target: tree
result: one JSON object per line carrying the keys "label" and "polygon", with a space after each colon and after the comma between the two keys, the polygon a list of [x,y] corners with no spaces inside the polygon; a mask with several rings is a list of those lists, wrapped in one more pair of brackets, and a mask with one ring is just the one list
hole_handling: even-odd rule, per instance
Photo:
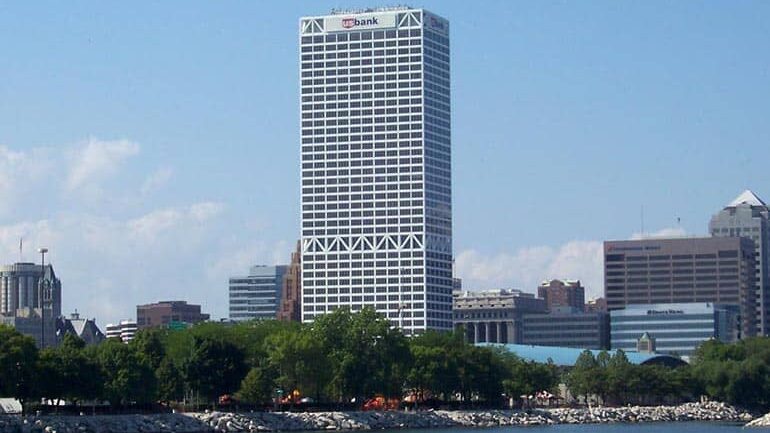
{"label": "tree", "polygon": [[147,403],[154,400],[156,389],[156,380],[154,372],[148,362],[134,350],[132,346],[126,345],[116,339],[108,339],[94,348],[95,356],[104,378],[104,384],[101,396],[115,406],[131,403]]}
{"label": "tree", "polygon": [[593,354],[590,350],[585,350],[580,354],[571,370],[566,377],[566,381],[571,393],[577,397],[582,395],[587,405],[590,394],[597,394],[598,387],[598,364]]}
{"label": "tree", "polygon": [[259,404],[270,402],[273,396],[274,383],[273,379],[274,375],[270,371],[257,367],[253,367],[240,384],[240,388],[236,395],[238,399],[248,403]]}
{"label": "tree", "polygon": [[35,396],[35,377],[38,352],[34,341],[31,337],[22,335],[14,329],[4,325],[0,325],[0,395],[16,397],[22,405],[22,410],[26,412],[26,403]]}
{"label": "tree", "polygon": [[155,371],[159,368],[165,356],[165,348],[161,336],[161,329],[150,328],[139,331],[136,335],[134,339],[129,342],[129,346]]}
{"label": "tree", "polygon": [[605,376],[607,393],[615,402],[622,403],[626,403],[629,393],[629,386],[632,382],[634,366],[629,361],[624,351],[618,349],[607,363]]}
{"label": "tree", "polygon": [[162,401],[168,402],[173,401],[178,401],[182,399],[184,394],[184,378],[181,370],[174,363],[170,358],[163,358],[156,372],[158,392],[158,398]]}
{"label": "tree", "polygon": [[62,359],[60,351],[54,348],[47,348],[40,351],[36,368],[37,375],[36,386],[37,395],[50,400],[57,401],[63,399],[68,389],[68,381],[65,363]]}
{"label": "tree", "polygon": [[184,374],[186,382],[191,389],[200,393],[210,402],[215,401],[219,396],[233,393],[238,390],[241,382],[248,372],[248,368],[245,362],[243,351],[234,344],[219,338],[209,337],[194,337],[192,354],[186,361],[184,367]]}
{"label": "tree", "polygon": [[380,394],[390,397],[400,396],[411,360],[411,355],[405,338],[399,330],[392,327],[389,321],[368,307],[353,315],[346,309],[338,309],[317,319],[312,325],[311,334],[321,343],[323,350],[327,355],[331,366],[329,383],[330,393],[341,400],[353,398],[360,404],[369,396]]}
{"label": "tree", "polygon": [[[325,383],[329,380],[330,365],[321,342],[312,335],[308,328],[300,328],[290,329],[286,328],[267,338],[266,343],[268,361],[271,369],[278,372],[276,380],[277,385],[288,392],[298,390],[304,395],[310,395],[315,397],[317,401],[321,399]],[[264,365],[256,367],[261,371],[267,370]]]}

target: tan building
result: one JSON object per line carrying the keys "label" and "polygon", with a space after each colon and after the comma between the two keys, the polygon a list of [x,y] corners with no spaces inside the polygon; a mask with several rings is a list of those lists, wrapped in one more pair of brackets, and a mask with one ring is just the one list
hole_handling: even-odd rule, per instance
{"label": "tan building", "polygon": [[472,343],[479,343],[483,342],[517,344],[521,342],[522,326],[522,318],[525,313],[546,312],[546,304],[544,300],[537,298],[532,294],[516,290],[489,290],[487,291],[455,291],[453,298],[453,312],[455,329],[465,329],[467,340]]}
{"label": "tan building", "polygon": [[585,290],[579,280],[564,280],[555,279],[548,281],[543,281],[538,287],[537,291],[538,297],[545,300],[549,310],[555,310],[558,308],[573,308],[580,311],[584,310],[585,298]]}
{"label": "tan building", "polygon": [[744,337],[755,335],[757,315],[755,304],[756,295],[755,256],[754,242],[750,238],[725,237],[721,238],[691,238],[608,241],[604,242],[605,278],[605,295],[609,311],[622,309],[632,304],[715,303],[734,306],[739,309]]}

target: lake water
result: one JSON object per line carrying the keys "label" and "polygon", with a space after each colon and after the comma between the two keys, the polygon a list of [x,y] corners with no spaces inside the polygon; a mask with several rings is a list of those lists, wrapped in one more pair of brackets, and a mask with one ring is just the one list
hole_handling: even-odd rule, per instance
{"label": "lake water", "polygon": [[594,424],[514,427],[480,428],[476,429],[466,428],[450,428],[407,430],[392,430],[387,433],[503,433],[517,430],[528,433],[640,433],[663,433],[667,432],[686,433],[732,433],[757,431],[758,432],[766,432],[770,430],[762,428],[744,430],[741,424],[707,423],[695,422],[680,422],[678,423],[652,423],[630,424]]}

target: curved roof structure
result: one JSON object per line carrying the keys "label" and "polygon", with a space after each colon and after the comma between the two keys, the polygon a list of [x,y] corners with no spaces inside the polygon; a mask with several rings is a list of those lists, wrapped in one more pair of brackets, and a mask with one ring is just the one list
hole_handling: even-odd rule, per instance
{"label": "curved roof structure", "polygon": [[[504,348],[506,350],[515,354],[524,360],[542,363],[553,362],[556,366],[567,367],[573,366],[580,355],[586,349],[565,347],[539,346],[529,345],[482,343],[478,345]],[[625,352],[628,359],[632,364],[643,365],[663,365],[672,367],[687,364],[684,360],[670,355],[651,353],[630,352]],[[596,357],[602,350],[590,350]],[[618,351],[616,350],[608,350],[607,353],[612,356]]]}

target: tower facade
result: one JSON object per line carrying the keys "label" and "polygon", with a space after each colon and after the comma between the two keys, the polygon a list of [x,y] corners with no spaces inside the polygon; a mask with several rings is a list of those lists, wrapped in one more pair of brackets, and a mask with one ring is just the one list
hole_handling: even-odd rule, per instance
{"label": "tower facade", "polygon": [[768,257],[770,245],[770,210],[766,204],[750,190],[746,190],[734,200],[711,218],[709,225],[709,231],[713,237],[730,237],[734,236],[751,238],[754,242],[756,263],[755,262],[756,284],[756,310],[757,335],[770,335],[770,258]]}
{"label": "tower facade", "polygon": [[301,17],[299,33],[300,54],[302,195],[302,321],[307,321],[340,307],[356,311],[370,306],[410,333],[418,333],[427,329],[450,330],[452,326],[452,243],[449,31],[448,21],[423,9],[393,8],[348,12],[333,12],[329,16]]}

